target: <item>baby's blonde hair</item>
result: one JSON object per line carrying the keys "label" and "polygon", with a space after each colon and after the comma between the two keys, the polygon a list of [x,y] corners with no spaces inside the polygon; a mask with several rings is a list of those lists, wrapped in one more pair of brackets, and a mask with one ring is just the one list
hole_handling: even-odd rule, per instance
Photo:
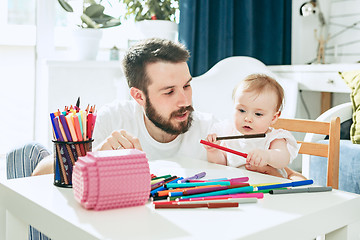
{"label": "baby's blonde hair", "polygon": [[283,107],[284,101],[284,91],[281,85],[273,78],[267,75],[263,74],[252,74],[248,76],[237,85],[234,89],[232,95],[233,100],[235,100],[235,95],[238,88],[241,87],[244,92],[250,92],[255,91],[259,94],[268,89],[274,91],[276,94],[278,98],[276,109],[277,111],[281,111]]}

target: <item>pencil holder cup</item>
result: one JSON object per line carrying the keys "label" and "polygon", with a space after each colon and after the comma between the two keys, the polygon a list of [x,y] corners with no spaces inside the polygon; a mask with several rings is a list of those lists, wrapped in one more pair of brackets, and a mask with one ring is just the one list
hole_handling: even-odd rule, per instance
{"label": "pencil holder cup", "polygon": [[92,146],[93,138],[92,140],[73,142],[69,142],[57,141],[53,140],[54,146],[54,185],[61,187],[72,187],[72,176],[73,168],[78,159],[78,157],[85,156],[87,152],[92,152]]}

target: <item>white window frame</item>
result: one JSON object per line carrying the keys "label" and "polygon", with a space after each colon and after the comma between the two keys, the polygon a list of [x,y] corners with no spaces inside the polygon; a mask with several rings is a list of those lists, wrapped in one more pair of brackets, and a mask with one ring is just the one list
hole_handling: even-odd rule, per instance
{"label": "white window frame", "polygon": [[8,13],[8,0],[2,0],[0,3],[0,27],[5,34],[2,34],[0,38],[0,45],[21,46],[35,46],[36,40],[36,25],[15,25],[7,23]]}

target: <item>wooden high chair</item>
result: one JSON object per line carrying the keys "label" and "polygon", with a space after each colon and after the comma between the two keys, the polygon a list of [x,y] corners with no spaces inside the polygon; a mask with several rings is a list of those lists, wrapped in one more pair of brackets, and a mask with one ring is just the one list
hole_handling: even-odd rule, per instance
{"label": "wooden high chair", "polygon": [[277,129],[281,128],[293,132],[314,133],[316,134],[329,135],[329,140],[328,144],[311,142],[297,141],[302,144],[298,153],[303,154],[314,155],[328,158],[327,179],[327,186],[330,186],[338,190],[339,176],[339,159],[340,137],[340,117],[333,117],[330,122],[323,122],[314,120],[296,119],[287,119],[279,118],[273,127]]}

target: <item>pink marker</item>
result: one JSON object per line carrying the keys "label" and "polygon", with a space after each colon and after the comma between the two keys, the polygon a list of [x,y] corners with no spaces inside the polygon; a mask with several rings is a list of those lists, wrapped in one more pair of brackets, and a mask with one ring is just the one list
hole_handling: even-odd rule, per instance
{"label": "pink marker", "polygon": [[264,195],[264,194],[260,192],[258,193],[241,193],[237,194],[221,195],[214,196],[200,197],[184,199],[179,198],[179,201],[185,201],[187,200],[192,201],[205,200],[220,199],[237,198],[255,198],[262,199]]}

